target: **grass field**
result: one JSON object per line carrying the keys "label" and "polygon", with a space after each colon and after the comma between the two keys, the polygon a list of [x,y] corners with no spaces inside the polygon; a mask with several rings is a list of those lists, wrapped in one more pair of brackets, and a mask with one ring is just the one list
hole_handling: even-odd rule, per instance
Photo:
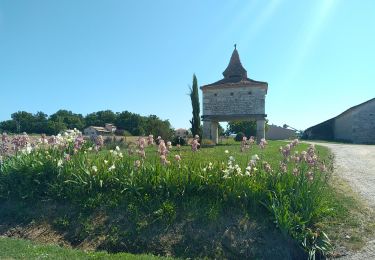
{"label": "grass field", "polygon": [[85,252],[81,250],[68,249],[64,248],[54,245],[44,245],[29,241],[19,239],[15,239],[0,237],[0,259],[6,260],[7,259],[50,259],[62,260],[75,259],[115,259],[144,260],[171,259],[173,258],[159,257],[144,254],[142,255],[136,255],[124,253],[113,254],[109,254],[106,252]]}

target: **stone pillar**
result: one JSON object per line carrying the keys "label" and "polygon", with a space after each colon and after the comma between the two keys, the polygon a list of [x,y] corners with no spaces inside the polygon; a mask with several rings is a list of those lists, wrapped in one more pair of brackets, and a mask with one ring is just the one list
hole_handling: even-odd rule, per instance
{"label": "stone pillar", "polygon": [[256,123],[257,125],[257,131],[256,133],[257,143],[260,143],[260,140],[263,138],[265,138],[265,119],[259,119],[259,121],[258,119]]}
{"label": "stone pillar", "polygon": [[219,122],[211,121],[211,140],[215,143],[213,144],[218,144],[218,123]]}
{"label": "stone pillar", "polygon": [[202,135],[202,139],[210,139],[211,141],[211,122],[209,121],[203,121]]}

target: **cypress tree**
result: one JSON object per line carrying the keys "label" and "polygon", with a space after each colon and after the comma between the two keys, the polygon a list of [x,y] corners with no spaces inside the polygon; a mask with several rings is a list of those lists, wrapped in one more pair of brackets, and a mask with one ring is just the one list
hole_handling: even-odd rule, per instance
{"label": "cypress tree", "polygon": [[190,94],[192,106],[192,112],[193,116],[191,121],[190,119],[192,134],[194,135],[199,135],[201,138],[201,132],[200,113],[200,107],[199,96],[197,79],[195,73],[193,76],[193,84],[191,88],[190,89]]}

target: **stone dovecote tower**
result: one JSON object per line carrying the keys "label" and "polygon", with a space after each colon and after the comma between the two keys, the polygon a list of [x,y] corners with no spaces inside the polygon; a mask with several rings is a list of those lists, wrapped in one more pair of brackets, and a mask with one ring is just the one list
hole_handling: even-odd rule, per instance
{"label": "stone dovecote tower", "polygon": [[212,140],[216,145],[218,142],[218,123],[222,121],[245,120],[256,120],[257,124],[257,133],[256,135],[258,142],[265,137],[265,119],[267,115],[265,113],[265,98],[268,88],[268,83],[254,80],[248,78],[246,69],[242,66],[238,52],[235,45],[229,64],[223,73],[224,78],[214,83],[202,86],[200,88],[203,94],[203,113],[202,117],[203,125],[203,138]]}

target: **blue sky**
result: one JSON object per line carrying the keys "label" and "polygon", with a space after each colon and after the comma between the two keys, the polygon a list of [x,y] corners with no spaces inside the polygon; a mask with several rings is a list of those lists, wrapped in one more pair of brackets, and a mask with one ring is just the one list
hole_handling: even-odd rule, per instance
{"label": "blue sky", "polygon": [[169,119],[173,127],[190,127],[191,106],[188,94],[194,72],[197,76],[199,85],[209,84],[222,78],[222,73],[227,65],[235,43],[250,78],[269,82],[269,90],[266,99],[266,111],[270,123],[281,125],[286,123],[299,129],[303,129],[337,115],[352,106],[374,98],[375,44],[375,0],[311,0],[301,1],[295,0],[211,1],[112,1],[78,0],[52,1],[40,0],[28,1],[0,0],[0,120],[10,119],[10,114],[21,109],[34,113],[40,110],[50,115],[60,109],[66,109],[85,115],[90,112],[107,109],[118,111],[126,110],[144,115],[155,114],[164,119]]}

